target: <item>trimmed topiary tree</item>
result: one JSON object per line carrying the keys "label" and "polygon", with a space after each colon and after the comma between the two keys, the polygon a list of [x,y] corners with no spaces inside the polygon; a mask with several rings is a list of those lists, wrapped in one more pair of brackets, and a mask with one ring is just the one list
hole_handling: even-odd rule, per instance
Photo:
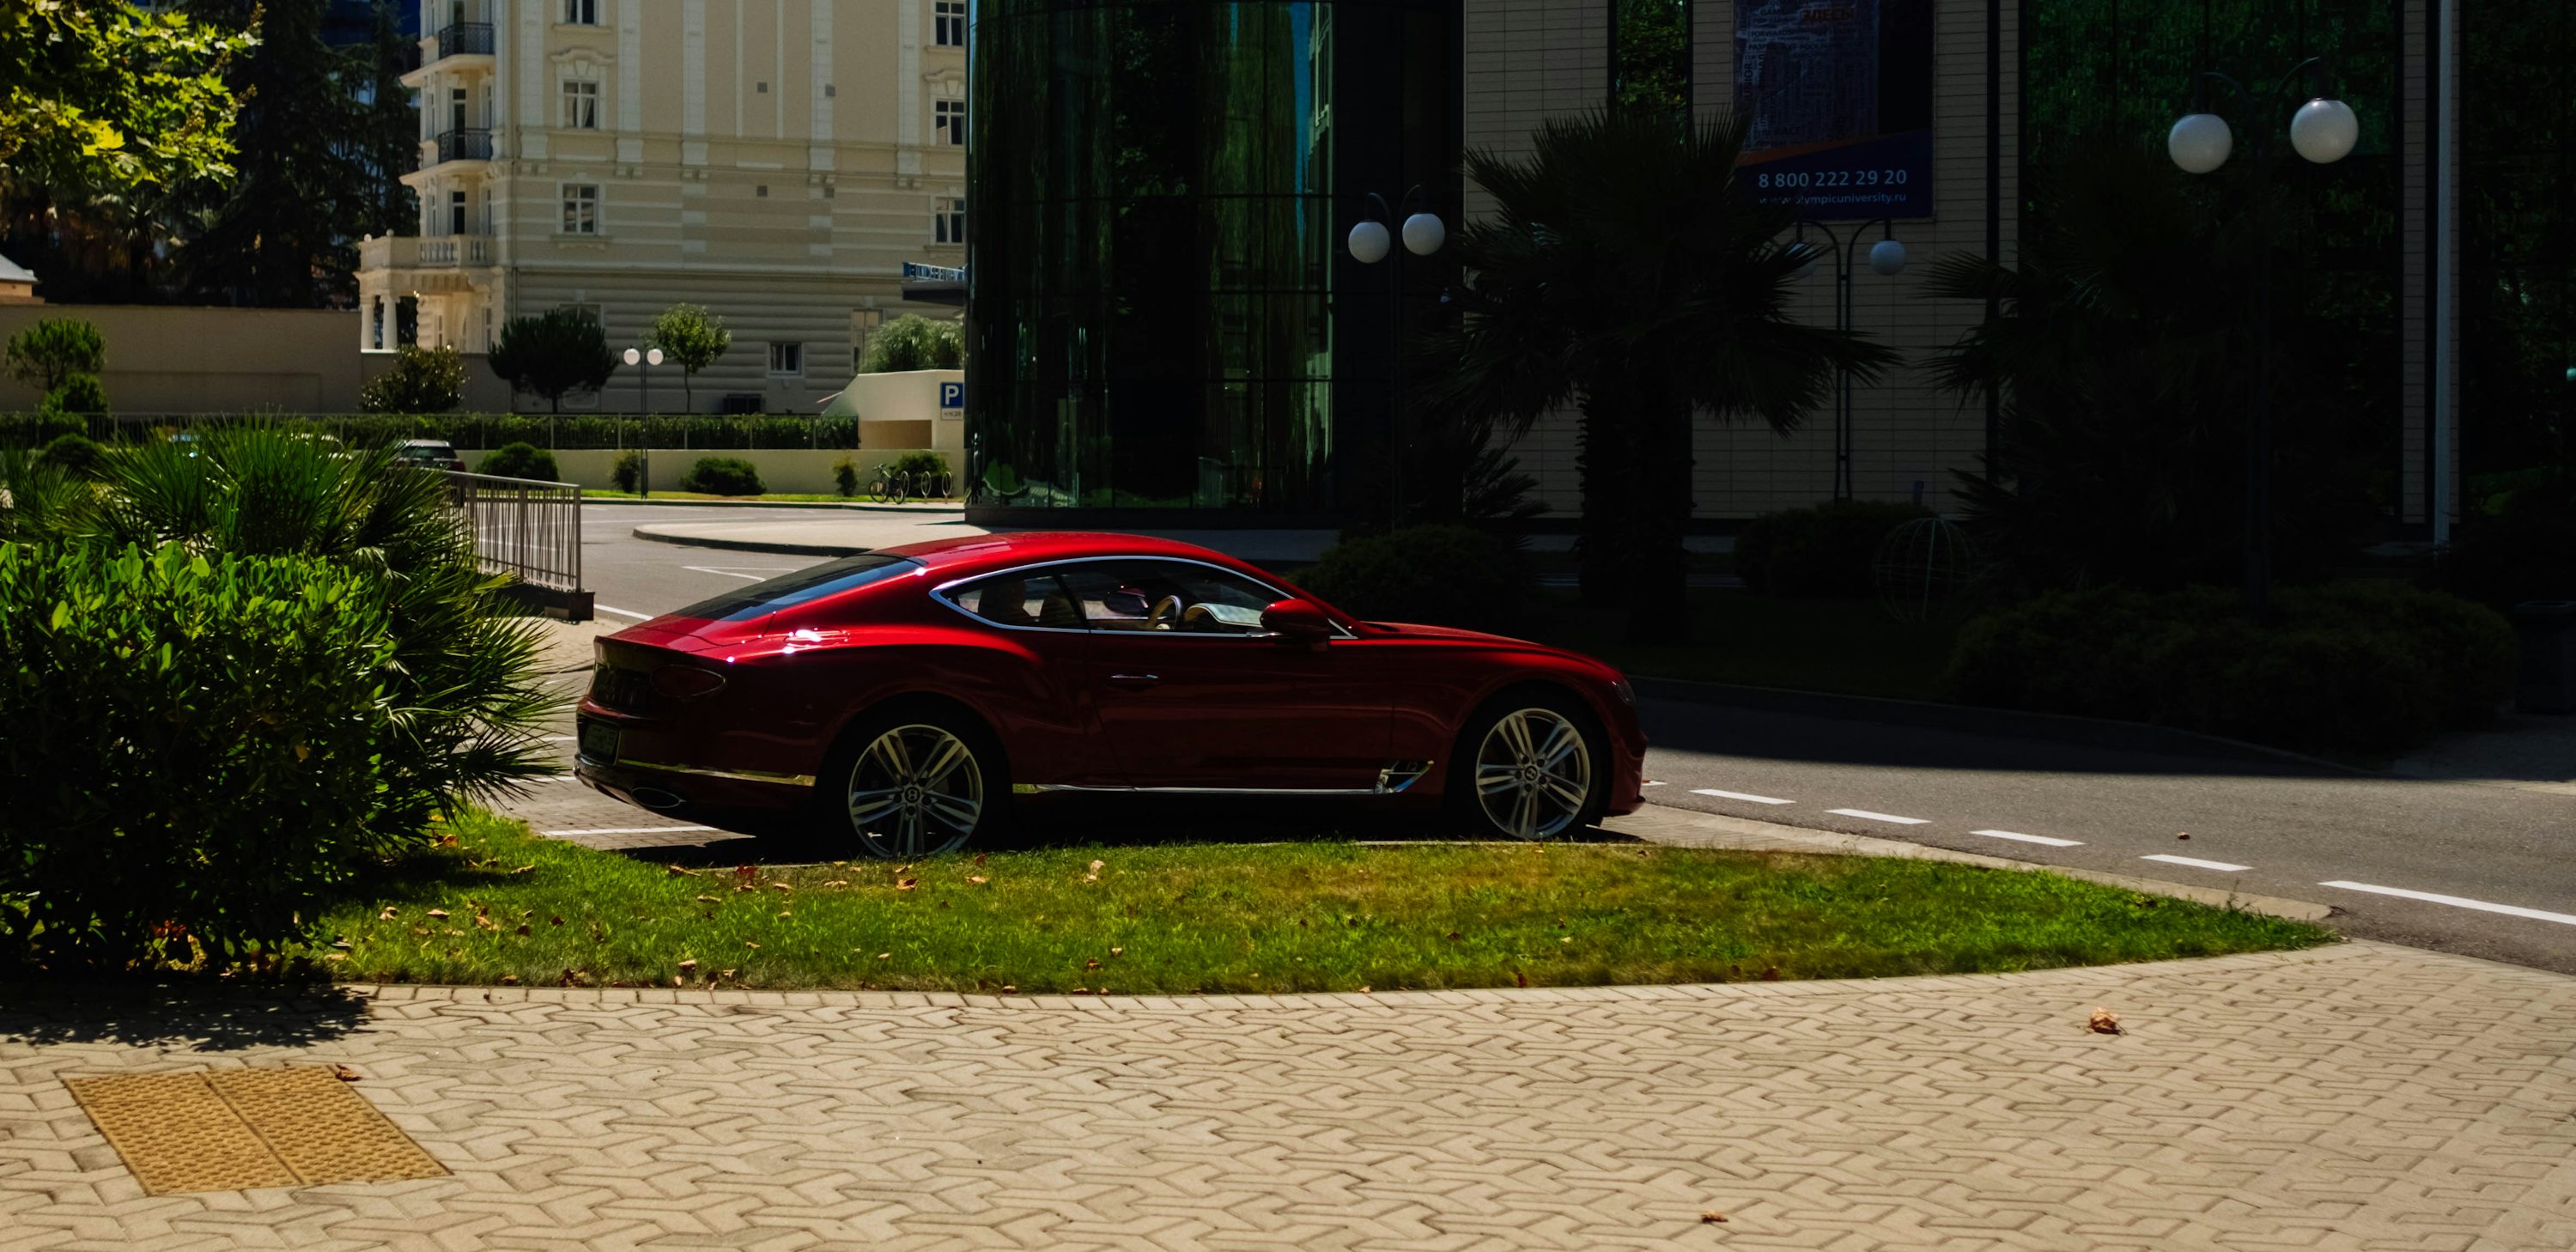
{"label": "trimmed topiary tree", "polygon": [[547,398],[550,413],[559,413],[562,396],[576,392],[596,392],[617,369],[617,358],[610,352],[600,322],[584,311],[559,307],[540,314],[512,318],[504,322],[487,361],[491,369],[515,388]]}
{"label": "trimmed topiary tree", "polygon": [[723,457],[705,457],[698,460],[680,482],[680,490],[724,496],[757,496],[765,493],[765,486],[755,466],[746,459]]}
{"label": "trimmed topiary tree", "polygon": [[549,482],[563,482],[553,453],[524,442],[514,442],[486,454],[473,471],[485,475]]}

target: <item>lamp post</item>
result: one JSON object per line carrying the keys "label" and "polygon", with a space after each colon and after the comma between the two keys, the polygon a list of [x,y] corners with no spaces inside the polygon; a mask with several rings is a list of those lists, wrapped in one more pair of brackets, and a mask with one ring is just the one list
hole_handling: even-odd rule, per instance
{"label": "lamp post", "polygon": [[[2271,576],[2269,411],[2271,386],[2272,228],[2270,186],[2275,128],[2266,124],[2252,130],[2252,195],[2256,220],[2256,364],[2246,442],[2243,597],[2248,612],[2259,619],[2267,613]],[[2288,127],[2292,148],[2310,164],[2332,164],[2350,153],[2358,141],[2358,121],[2349,105],[2328,96],[2328,67],[2322,57],[2305,60],[2283,75],[2266,100],[2275,100],[2304,73],[2312,76],[2312,97],[2292,114]],[[2194,111],[2175,122],[2168,135],[2168,154],[2184,173],[2209,174],[2227,163],[2235,140],[2226,120],[2208,109],[2208,85],[2214,81],[2229,88],[2241,109],[2251,110],[2264,104],[2228,75],[2204,70],[2194,81]]]}
{"label": "lamp post", "polygon": [[[1893,239],[1892,219],[1878,218],[1852,226],[1847,236],[1837,236],[1830,225],[1820,220],[1800,221],[1792,244],[1806,252],[1806,260],[1792,277],[1804,278],[1814,271],[1818,253],[1830,254],[1835,263],[1836,299],[1836,330],[1846,336],[1851,332],[1853,316],[1853,278],[1857,263],[1856,246],[1871,228],[1881,229],[1882,239],[1871,247],[1867,264],[1879,275],[1892,277],[1903,272],[1908,260],[1905,244]],[[1848,368],[1838,369],[1834,433],[1834,499],[1840,501],[1852,498],[1852,377]],[[1803,233],[1810,228],[1825,236],[1828,246],[1821,248],[1803,242]]]}
{"label": "lamp post", "polygon": [[[1390,367],[1390,437],[1392,442],[1390,528],[1401,527],[1403,514],[1404,463],[1407,440],[1401,386],[1402,335],[1403,331],[1401,257],[1390,267],[1391,356]],[[1396,214],[1375,191],[1366,194],[1370,214],[1351,228],[1346,242],[1351,256],[1363,264],[1375,264],[1394,255],[1388,224]],[[1445,243],[1445,223],[1426,208],[1403,219],[1400,230],[1404,250],[1419,256],[1430,256]],[[1423,198],[1423,188],[1417,184],[1398,202],[1398,209]]]}
{"label": "lamp post", "polygon": [[[623,352],[623,361],[630,366],[642,366],[642,371],[638,408],[639,423],[649,415],[649,389],[650,367],[663,362],[664,354],[657,346],[640,351],[631,347]],[[644,460],[639,469],[639,498],[649,498],[649,433],[645,436],[648,446],[643,452]],[[622,454],[622,429],[619,435],[619,449]],[[639,432],[644,432],[646,428],[639,427]]]}

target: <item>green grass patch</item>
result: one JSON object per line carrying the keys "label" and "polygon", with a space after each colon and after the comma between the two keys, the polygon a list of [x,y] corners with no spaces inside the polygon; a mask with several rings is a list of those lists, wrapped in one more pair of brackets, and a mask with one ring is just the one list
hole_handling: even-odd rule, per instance
{"label": "green grass patch", "polygon": [[[778,502],[854,504],[873,503],[867,496],[846,497],[828,493],[771,493],[747,496],[728,496],[655,488],[648,497],[637,493],[606,489],[585,488],[582,493],[585,498],[628,500],[647,499],[657,501],[666,500],[736,502]],[[913,497],[909,503],[925,505],[954,504],[955,500],[936,500]]]}
{"label": "green grass patch", "polygon": [[1899,622],[1874,601],[1778,598],[1736,590],[1700,589],[1691,593],[1692,644],[1643,646],[1623,642],[1627,610],[1587,608],[1562,595],[1550,597],[1522,632],[1534,639],[1587,652],[1636,675],[1908,699],[1933,699],[1956,637],[1954,625]]}
{"label": "green grass patch", "polygon": [[686,870],[534,837],[518,823],[479,815],[457,825],[455,844],[414,855],[324,924],[345,946],[330,962],[344,979],[478,984],[691,985],[1143,994],[1382,990],[1820,978],[2018,970],[2312,946],[2332,936],[2316,926],[2149,896],[2058,876],[1921,861],[1724,852],[1621,843],[1368,845],[1350,842],[1063,847],[942,857],[907,865],[861,862]]}

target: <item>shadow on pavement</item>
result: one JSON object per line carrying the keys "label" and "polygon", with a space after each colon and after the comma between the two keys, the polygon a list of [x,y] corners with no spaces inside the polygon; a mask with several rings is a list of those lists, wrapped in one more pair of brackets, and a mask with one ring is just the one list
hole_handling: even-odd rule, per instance
{"label": "shadow on pavement", "polygon": [[252,1048],[303,1046],[335,1040],[360,1027],[367,1013],[365,998],[347,988],[316,987],[301,991],[272,988],[216,989],[162,986],[31,982],[0,986],[0,1041],[37,1045],[100,1042],[214,1053]]}

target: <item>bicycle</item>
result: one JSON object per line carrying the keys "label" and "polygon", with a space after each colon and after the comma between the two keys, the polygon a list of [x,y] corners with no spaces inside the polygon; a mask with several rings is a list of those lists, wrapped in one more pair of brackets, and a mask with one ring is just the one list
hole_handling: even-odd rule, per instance
{"label": "bicycle", "polygon": [[903,504],[911,492],[910,475],[897,472],[888,464],[880,464],[876,470],[876,475],[870,494],[872,502],[882,504]]}

